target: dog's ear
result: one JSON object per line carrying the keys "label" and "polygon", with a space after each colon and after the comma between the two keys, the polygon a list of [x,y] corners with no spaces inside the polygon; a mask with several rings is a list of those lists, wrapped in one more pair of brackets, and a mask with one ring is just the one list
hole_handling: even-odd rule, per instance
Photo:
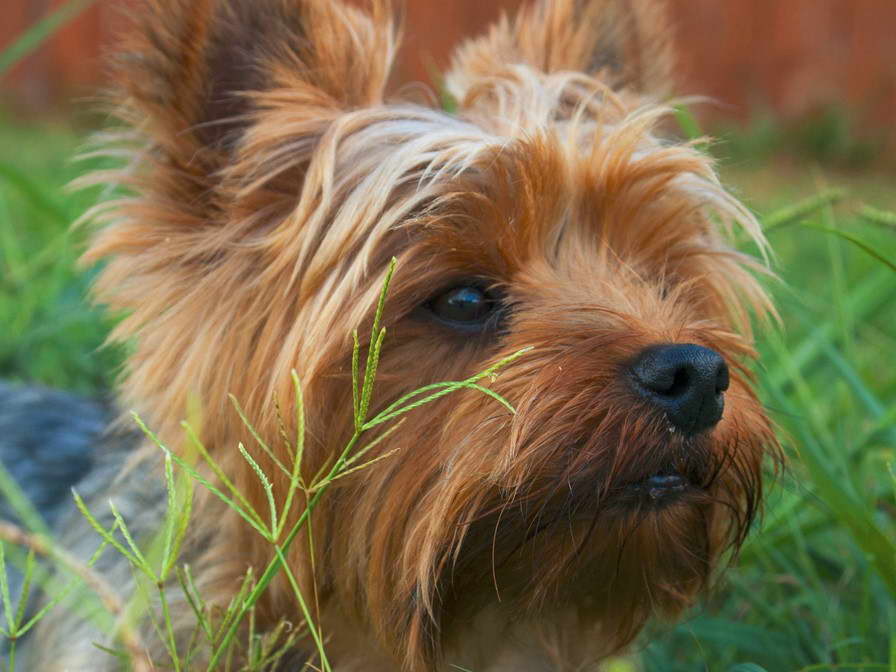
{"label": "dog's ear", "polygon": [[381,100],[394,53],[394,34],[387,0],[369,0],[370,12],[347,6],[338,0],[143,0],[129,29],[125,32],[123,50],[113,66],[118,95],[128,121],[137,125],[170,161],[189,163],[215,152],[227,153],[239,139],[241,131],[248,125],[253,109],[253,96],[274,90],[290,90],[309,110],[348,109],[376,104]]}
{"label": "dog's ear", "polygon": [[[94,288],[95,299],[126,315],[112,338],[135,343],[123,389],[127,407],[134,403],[172,443],[182,436],[178,423],[192,397],[224,416],[233,369],[215,364],[221,354],[240,361],[243,373],[257,369],[266,380],[282,367],[273,363],[279,346],[260,348],[257,343],[290,344],[297,302],[286,289],[295,279],[297,252],[316,231],[306,234],[288,216],[297,206],[315,144],[346,114],[381,102],[394,50],[395,36],[389,0],[364,0],[360,9],[335,0],[136,0],[128,3],[132,18],[114,63],[113,104],[129,131],[101,135],[107,153],[128,159],[120,169],[98,171],[82,179],[82,184],[124,185],[130,194],[102,202],[85,215],[97,228],[83,262],[106,261]],[[325,156],[314,188],[323,190],[331,164]],[[227,423],[207,423],[210,432]],[[317,203],[315,191],[305,202]]]}
{"label": "dog's ear", "polygon": [[525,65],[541,73],[570,72],[585,73],[600,80],[614,89],[626,89],[659,97],[669,91],[672,66],[671,39],[663,0],[536,0],[512,19],[505,16],[484,36],[464,43],[457,50],[447,82],[450,93],[462,103],[467,95],[488,82],[508,76],[516,66]]}

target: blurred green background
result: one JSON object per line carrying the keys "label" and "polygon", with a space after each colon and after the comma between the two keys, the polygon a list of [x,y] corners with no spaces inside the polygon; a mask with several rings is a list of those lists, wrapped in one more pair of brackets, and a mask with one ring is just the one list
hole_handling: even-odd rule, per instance
{"label": "blurred green background", "polygon": [[[699,122],[684,112],[681,119],[684,134],[693,134],[702,123],[717,139],[710,150],[717,155],[723,180],[760,216],[776,254],[777,281],[768,281],[784,324],[761,333],[760,393],[777,425],[791,463],[771,484],[765,515],[737,561],[713,594],[678,626],[654,625],[635,654],[643,669],[660,672],[708,670],[740,672],[896,670],[896,410],[896,183],[889,127],[858,124],[861,115],[836,96],[811,112],[794,118],[762,104],[730,120],[717,113]],[[41,111],[13,99],[23,82],[21,72],[4,90],[6,104],[0,112],[0,378],[50,385],[89,394],[103,393],[114,384],[123,353],[101,345],[113,322],[84,299],[94,271],[76,265],[87,232],[69,227],[90,205],[109,195],[96,190],[73,192],[65,185],[98,165],[96,160],[73,160],[98,124],[88,105],[48,97]],[[53,20],[0,46],[0,78],[7,77],[38,44],[45,50],[57,35]],[[82,3],[63,3],[58,25],[68,22]]]}

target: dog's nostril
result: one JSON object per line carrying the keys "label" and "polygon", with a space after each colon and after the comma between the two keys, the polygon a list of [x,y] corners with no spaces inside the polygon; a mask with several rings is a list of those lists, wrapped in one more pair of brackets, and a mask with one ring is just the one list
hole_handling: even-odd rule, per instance
{"label": "dog's nostril", "polygon": [[714,426],[721,418],[724,402],[724,391],[729,387],[729,373],[728,368],[721,356],[713,350],[693,344],[669,344],[649,347],[637,358],[631,370],[638,391],[664,413],[675,427],[689,434],[694,434]]}
{"label": "dog's nostril", "polygon": [[728,367],[720,357],[720,360],[716,375],[716,384],[715,388],[717,394],[721,394],[728,390],[730,383],[730,379]]}
{"label": "dog's nostril", "polygon": [[678,367],[674,372],[671,378],[673,383],[667,388],[663,389],[651,388],[659,393],[668,396],[674,397],[685,393],[690,385],[690,380],[692,377],[687,367]]}

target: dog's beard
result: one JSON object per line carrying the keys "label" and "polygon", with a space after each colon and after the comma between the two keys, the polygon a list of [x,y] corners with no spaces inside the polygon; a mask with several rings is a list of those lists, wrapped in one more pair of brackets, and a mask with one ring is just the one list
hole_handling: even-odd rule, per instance
{"label": "dog's beard", "polygon": [[[588,439],[574,440],[551,451],[530,451],[518,446],[518,452],[529,457],[514,464],[512,480],[471,489],[460,485],[463,495],[441,488],[408,494],[407,507],[452,496],[456,499],[441,510],[464,511],[450,524],[419,518],[443,515],[432,511],[412,514],[411,526],[439,525],[442,562],[426,559],[438,574],[429,594],[412,596],[428,655],[436,655],[444,641],[464,641],[479,614],[498,608],[512,621],[550,622],[553,616],[572,611],[592,632],[601,657],[627,646],[650,617],[676,617],[707,587],[728,550],[738,548],[748,532],[761,500],[761,460],[773,439],[769,431],[739,428],[735,415],[721,432],[688,438],[673,432],[659,419],[635,429],[619,416],[594,423]],[[449,466],[436,465],[428,484],[467,478],[477,482],[482,474],[462,474],[463,464]],[[554,436],[549,419],[527,442],[537,444],[542,436]],[[420,540],[411,538],[395,544],[416,547]]]}

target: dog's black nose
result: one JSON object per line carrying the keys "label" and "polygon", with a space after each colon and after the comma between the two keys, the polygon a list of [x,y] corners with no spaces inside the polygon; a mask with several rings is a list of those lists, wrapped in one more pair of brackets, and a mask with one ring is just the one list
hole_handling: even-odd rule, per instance
{"label": "dog's black nose", "polygon": [[721,418],[724,405],[724,391],[729,387],[729,370],[723,358],[713,350],[693,344],[669,344],[649,347],[639,355],[631,369],[638,391],[664,412],[674,427],[689,435],[693,435],[716,425]]}

